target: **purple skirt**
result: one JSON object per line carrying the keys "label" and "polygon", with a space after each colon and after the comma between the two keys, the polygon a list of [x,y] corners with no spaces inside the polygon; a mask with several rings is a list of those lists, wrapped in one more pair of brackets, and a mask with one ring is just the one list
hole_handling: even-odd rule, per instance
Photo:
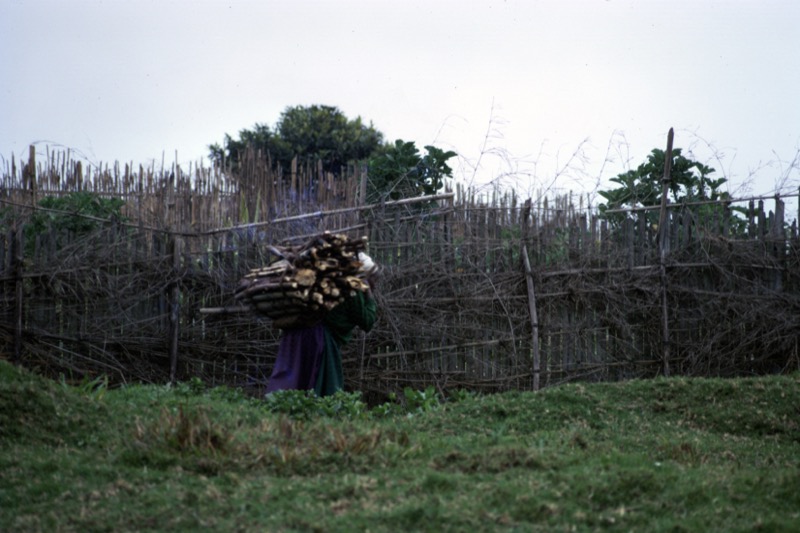
{"label": "purple skirt", "polygon": [[323,324],[320,323],[314,326],[283,331],[275,364],[266,391],[268,393],[280,390],[292,389],[307,390],[315,388],[323,358],[323,354],[325,346],[325,333]]}

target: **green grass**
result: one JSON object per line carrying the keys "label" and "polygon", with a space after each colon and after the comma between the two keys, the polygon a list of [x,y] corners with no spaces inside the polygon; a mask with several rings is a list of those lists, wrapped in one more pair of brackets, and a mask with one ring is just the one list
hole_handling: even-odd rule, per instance
{"label": "green grass", "polygon": [[[745,379],[662,379],[614,384],[575,384],[534,393],[509,393],[481,396],[463,395],[435,406],[425,400],[424,408],[369,410],[342,408],[338,417],[276,414],[268,402],[250,399],[230,389],[205,390],[197,381],[175,387],[141,385],[109,390],[100,379],[75,387],[43,379],[0,361],[0,531],[410,531],[800,531],[800,375]],[[294,410],[306,400],[292,397]]]}

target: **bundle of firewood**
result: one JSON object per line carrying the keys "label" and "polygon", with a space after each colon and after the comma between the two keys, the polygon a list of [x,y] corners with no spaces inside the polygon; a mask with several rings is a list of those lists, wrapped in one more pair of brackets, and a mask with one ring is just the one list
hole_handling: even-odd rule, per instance
{"label": "bundle of firewood", "polygon": [[234,297],[255,311],[272,319],[277,327],[284,327],[312,323],[357,291],[366,291],[370,286],[359,276],[362,264],[358,254],[366,249],[367,237],[352,241],[345,235],[326,232],[297,247],[270,247],[270,251],[280,259],[268,266],[251,270],[240,282],[235,292]]}

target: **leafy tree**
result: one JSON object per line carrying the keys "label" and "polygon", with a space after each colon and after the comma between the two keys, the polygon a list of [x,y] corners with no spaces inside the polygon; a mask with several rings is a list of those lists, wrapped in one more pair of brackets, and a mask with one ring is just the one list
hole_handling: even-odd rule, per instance
{"label": "leafy tree", "polygon": [[421,155],[414,142],[397,139],[395,143],[385,145],[379,154],[370,159],[369,172],[368,199],[373,202],[382,198],[396,199],[434,194],[444,186],[444,178],[452,176],[452,170],[447,164],[447,160],[457,155],[454,151],[445,151],[433,146],[425,146],[426,154]]}
{"label": "leafy tree", "polygon": [[265,124],[256,124],[253,130],[244,129],[239,132],[239,139],[234,139],[226,133],[223,147],[218,144],[209,145],[210,158],[219,162],[226,159],[235,167],[248,146],[268,154],[274,162],[287,169],[295,156],[301,163],[315,164],[320,160],[324,170],[338,175],[347,162],[366,159],[382,146],[383,135],[370,124],[365,126],[360,117],[350,120],[336,107],[321,105],[287,107],[281,115],[274,129]]}
{"label": "leafy tree", "polygon": [[326,171],[337,173],[349,162],[369,158],[381,145],[384,136],[371,125],[364,125],[360,117],[349,121],[344,114],[335,107],[313,105],[309,107],[298,106],[287,108],[278,122],[277,129],[280,140],[292,155],[297,155],[301,161],[311,162],[321,160]]}
{"label": "leafy tree", "polygon": [[217,144],[209,145],[209,154],[212,160],[220,162],[224,159],[234,163],[238,162],[240,158],[244,153],[245,149],[249,146],[256,150],[260,150],[264,153],[275,151],[274,141],[275,135],[267,124],[256,123],[253,130],[244,129],[240,130],[238,139],[234,139],[229,135],[225,133],[224,147]]}
{"label": "leafy tree", "polygon": [[[37,205],[43,209],[35,210],[25,222],[24,229],[26,246],[25,252],[28,256],[33,252],[36,237],[54,229],[59,233],[68,233],[74,235],[85,235],[103,227],[103,220],[111,220],[126,221],[120,211],[125,204],[124,200],[117,198],[105,198],[90,192],[73,192],[63,196],[49,196],[41,199]],[[9,211],[0,213],[0,229],[4,230],[20,220]]]}
{"label": "leafy tree", "polygon": [[122,220],[121,209],[125,204],[124,200],[117,198],[104,198],[94,193],[88,192],[75,192],[62,196],[51,196],[43,198],[38,202],[39,206],[49,211],[35,211],[26,227],[34,233],[40,233],[51,227],[77,234],[85,234],[101,227],[101,221],[96,219],[111,219]]}
{"label": "leafy tree", "polygon": [[[633,169],[614,177],[610,181],[621,185],[617,188],[598,192],[607,201],[599,206],[600,213],[614,224],[619,224],[626,217],[626,213],[607,213],[608,210],[621,208],[660,205],[666,156],[665,151],[655,148],[648,157],[646,162]],[[680,147],[672,150],[671,172],[668,187],[670,202],[674,204],[708,201],[725,201],[732,197],[726,192],[719,189],[727,182],[726,178],[715,179],[711,177],[715,169],[683,156]],[[707,215],[722,208],[718,203],[696,207],[698,214]],[[647,211],[648,225],[656,224],[660,215],[657,210]],[[741,221],[732,216],[731,221],[737,224]]]}

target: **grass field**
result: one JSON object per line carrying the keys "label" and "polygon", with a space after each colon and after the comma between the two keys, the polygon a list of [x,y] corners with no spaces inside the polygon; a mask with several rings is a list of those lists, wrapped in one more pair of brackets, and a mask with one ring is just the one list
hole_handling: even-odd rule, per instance
{"label": "grass field", "polygon": [[369,409],[352,394],[319,408],[315,402],[295,396],[272,402],[247,398],[233,389],[205,389],[196,381],[176,386],[133,386],[109,390],[100,379],[75,387],[44,379],[0,361],[0,531],[517,531],[800,531],[800,374],[746,379],[661,379],[613,384],[574,384],[533,393],[461,394],[448,400],[410,393],[401,404]]}

